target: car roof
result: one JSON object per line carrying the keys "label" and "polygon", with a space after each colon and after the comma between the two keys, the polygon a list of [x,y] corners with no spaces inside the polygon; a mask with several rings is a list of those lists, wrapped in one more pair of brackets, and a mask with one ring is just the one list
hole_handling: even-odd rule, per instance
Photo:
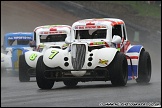
{"label": "car roof", "polygon": [[74,27],[76,25],[82,24],[80,25],[94,24],[92,23],[99,24],[110,24],[112,26],[120,24],[124,24],[124,21],[120,19],[114,18],[93,18],[91,19],[87,19],[79,20],[73,23]]}
{"label": "car roof", "polygon": [[33,37],[33,32],[10,32],[12,33],[7,33],[6,32],[5,37],[9,37],[7,36],[12,37],[18,36],[16,37],[23,36],[28,36]]}
{"label": "car roof", "polygon": [[58,28],[56,29],[65,27],[71,29],[71,26],[69,25],[42,25],[44,26],[39,26],[34,29],[34,31],[38,30],[39,29],[45,29]]}

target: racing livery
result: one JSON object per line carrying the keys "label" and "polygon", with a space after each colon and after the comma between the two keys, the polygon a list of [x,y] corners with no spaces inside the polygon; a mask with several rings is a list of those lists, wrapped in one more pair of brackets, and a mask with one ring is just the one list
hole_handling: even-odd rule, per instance
{"label": "racing livery", "polygon": [[126,27],[124,21],[120,19],[112,18],[101,18],[99,19],[96,18],[92,19],[86,19],[77,21],[73,23],[71,32],[71,36],[65,42],[70,43],[69,48],[65,50],[53,48],[47,49],[42,56],[39,57],[36,67],[36,78],[38,87],[42,89],[50,89],[54,86],[54,82],[61,81],[67,86],[76,86],[78,82],[95,81],[111,81],[112,85],[117,86],[125,86],[128,80],[132,80],[134,79],[139,83],[149,83],[151,76],[151,59],[149,54],[142,45],[131,45],[131,44],[127,37]]}
{"label": "racing livery", "polygon": [[[19,78],[20,82],[25,82],[30,81],[30,77],[35,77],[35,69],[37,61],[39,57],[39,56],[43,55],[46,50],[50,48],[54,48],[61,49],[63,50],[67,48],[67,44],[65,42],[65,38],[69,36],[70,34],[70,32],[71,26],[67,25],[43,25],[45,26],[40,26],[35,28],[34,31],[34,41],[32,41],[30,42],[30,46],[33,47],[33,51],[29,51],[24,54],[20,56],[19,67]],[[55,55],[55,52],[51,52],[54,53]],[[51,57],[53,56],[52,54]]]}
{"label": "racing livery", "polygon": [[13,33],[6,33],[4,37],[3,50],[4,50],[3,52],[5,53],[1,53],[1,68],[6,69],[8,69],[17,70],[19,65],[19,56],[30,50],[32,50],[32,49],[29,44],[29,42],[33,40],[33,32],[15,32]]}

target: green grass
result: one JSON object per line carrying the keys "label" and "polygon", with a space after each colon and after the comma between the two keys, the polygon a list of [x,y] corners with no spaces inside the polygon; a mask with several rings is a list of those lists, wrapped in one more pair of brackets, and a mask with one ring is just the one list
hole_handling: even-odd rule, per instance
{"label": "green grass", "polygon": [[149,4],[145,2],[147,1],[106,1],[110,3],[111,2],[112,3],[123,4],[130,5],[133,9],[137,11],[139,13],[136,15],[143,16],[148,16],[154,18],[161,18],[161,7],[159,5],[155,4]]}

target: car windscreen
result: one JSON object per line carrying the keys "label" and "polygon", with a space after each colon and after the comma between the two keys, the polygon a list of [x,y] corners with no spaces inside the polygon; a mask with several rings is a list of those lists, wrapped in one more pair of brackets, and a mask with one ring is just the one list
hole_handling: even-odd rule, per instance
{"label": "car windscreen", "polygon": [[99,29],[95,30],[76,30],[75,33],[75,39],[80,39],[78,38],[83,39],[106,39],[106,33],[107,35],[106,30],[107,29]]}
{"label": "car windscreen", "polygon": [[18,39],[20,40],[8,40],[8,45],[10,46],[23,45],[29,45],[29,41],[32,41],[30,40],[24,40]]}
{"label": "car windscreen", "polygon": [[55,34],[51,35],[40,35],[40,41],[41,43],[46,42],[64,42],[67,35],[68,34]]}

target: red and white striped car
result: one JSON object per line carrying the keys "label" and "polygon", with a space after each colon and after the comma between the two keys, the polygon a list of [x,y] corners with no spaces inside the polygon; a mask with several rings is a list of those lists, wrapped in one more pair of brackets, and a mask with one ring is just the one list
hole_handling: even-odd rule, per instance
{"label": "red and white striped car", "polygon": [[53,48],[46,50],[42,56],[38,60],[36,67],[36,76],[38,87],[42,89],[50,89],[54,86],[54,82],[61,81],[67,86],[76,86],[78,82],[95,81],[111,81],[112,84],[116,86],[125,86],[128,80],[135,80],[139,83],[149,83],[151,76],[151,59],[149,54],[142,45],[132,45],[128,39],[127,35],[126,26],[123,20],[114,18],[102,18],[98,19],[94,18],[92,19],[85,19],[77,21],[73,23],[71,32],[71,36],[66,39],[66,43],[70,43],[69,50],[65,50]]}

